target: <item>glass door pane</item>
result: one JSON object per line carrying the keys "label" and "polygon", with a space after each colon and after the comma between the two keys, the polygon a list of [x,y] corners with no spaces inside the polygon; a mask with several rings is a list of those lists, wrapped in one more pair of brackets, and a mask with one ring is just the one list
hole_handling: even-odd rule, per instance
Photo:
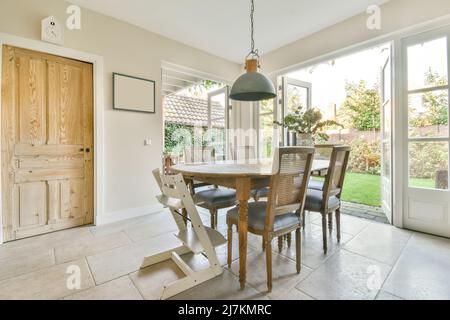
{"label": "glass door pane", "polygon": [[421,93],[417,93],[409,94],[408,101],[408,109],[409,117],[408,121],[409,125],[409,137],[413,138],[428,137],[426,138],[445,137],[448,135],[448,90],[437,90],[435,91],[429,91]]}
{"label": "glass door pane", "polygon": [[447,37],[442,37],[440,38],[413,45],[407,48],[408,62],[408,90],[412,91],[412,90],[435,87],[434,81],[438,79],[442,80],[441,85],[447,85],[447,72],[448,68],[447,63]]}
{"label": "glass door pane", "polygon": [[273,154],[274,146],[274,138],[275,134],[274,125],[274,99],[262,101],[258,104],[259,110],[258,108],[259,122],[258,124],[259,128],[258,140],[259,150],[259,158],[271,158]]}
{"label": "glass door pane", "polygon": [[228,127],[228,90],[228,86],[208,94],[208,117],[209,141],[210,145],[215,148],[216,160],[225,160],[227,153],[227,139],[226,130]]}
{"label": "glass door pane", "polygon": [[448,189],[448,183],[443,183],[444,179],[441,175],[448,176],[448,163],[449,151],[448,142],[435,142],[437,141],[421,142],[416,141],[409,143],[409,186],[415,188],[438,189]]}
{"label": "glass door pane", "polygon": [[[311,108],[311,96],[312,87],[311,83],[306,82],[286,77],[284,77],[282,82],[283,84],[283,99],[282,118],[289,114],[293,113],[300,108],[305,109]],[[283,138],[283,144],[288,146],[289,145],[296,145],[296,135],[288,132],[287,130],[282,130],[284,131]]]}
{"label": "glass door pane", "polygon": [[407,51],[408,97],[407,101],[408,109],[408,185],[413,188],[436,189],[448,189],[448,183],[441,183],[442,176],[448,176],[448,147],[449,137],[448,118],[449,100],[447,51],[447,37],[440,37],[437,39],[433,39],[408,46]]}

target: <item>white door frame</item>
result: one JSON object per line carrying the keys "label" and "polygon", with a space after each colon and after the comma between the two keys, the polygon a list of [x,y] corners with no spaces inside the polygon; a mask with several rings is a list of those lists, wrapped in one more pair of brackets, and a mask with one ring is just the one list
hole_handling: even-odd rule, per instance
{"label": "white door frame", "polygon": [[[3,33],[0,33],[0,49],[3,45],[7,45],[45,53],[86,62],[93,64],[93,73],[94,77],[93,81],[94,105],[94,224],[98,225],[101,224],[102,216],[104,213],[104,127],[104,76],[103,57],[98,55],[83,52],[35,40],[20,37]],[[3,244],[3,224],[2,199],[0,196],[0,244]],[[3,50],[0,50],[0,68],[2,71]],[[0,75],[0,88],[2,79]],[[1,104],[1,93],[0,95],[0,106]],[[0,165],[0,176],[2,174]],[[0,185],[0,195],[1,193],[1,183]]]}
{"label": "white door frame", "polygon": [[[306,108],[308,109],[312,107],[312,84],[308,82],[303,81],[291,78],[287,76],[284,76],[278,79],[281,83],[280,88],[281,92],[280,115],[280,119],[276,120],[282,121],[287,114],[287,110],[288,94],[287,86],[290,85],[299,87],[307,89],[307,104]],[[290,141],[289,132],[287,128],[282,129],[282,133],[281,142],[284,147],[286,141]]]}
{"label": "white door frame", "polygon": [[[409,187],[409,142],[416,141],[444,142],[448,145],[450,142],[449,136],[432,138],[423,137],[415,138],[410,138],[408,134],[409,130],[408,115],[409,117],[408,102],[408,97],[414,90],[408,91],[408,59],[407,50],[409,46],[423,42],[431,41],[435,39],[446,37],[447,41],[447,56],[450,48],[450,26],[444,26],[426,32],[420,33],[403,38],[401,42],[402,56],[401,55],[402,67],[403,89],[401,93],[402,100],[403,140],[403,146],[404,150],[402,162],[403,164],[403,206],[404,210],[403,215],[403,222],[405,226],[411,229],[447,237],[449,236],[449,224],[448,220],[450,216],[449,207],[449,190],[430,189],[422,188]],[[416,217],[409,217],[410,210],[410,194],[415,194],[416,198],[420,192],[427,195],[421,198],[433,201],[433,204],[440,205],[447,224],[446,226],[442,220],[437,228],[435,222],[427,222]],[[415,90],[417,92],[428,92],[439,89],[437,88],[431,88]],[[450,75],[450,57],[447,57],[447,76]],[[441,89],[446,91],[450,95],[450,85],[448,84]],[[450,164],[450,152],[447,160]],[[413,200],[414,196],[411,196]]]}
{"label": "white door frame", "polygon": [[[381,120],[380,136],[381,154],[381,170],[380,174],[381,182],[380,190],[381,194],[382,209],[391,224],[393,221],[393,209],[392,211],[393,203],[393,157],[394,147],[392,142],[393,140],[393,126],[392,122],[393,118],[393,78],[393,66],[392,59],[393,45],[392,41],[389,45],[389,54],[386,58],[384,57],[380,72],[380,88],[381,106],[380,110]],[[389,143],[389,178],[386,180],[385,171],[385,164],[386,158],[384,147],[385,143]],[[386,128],[386,108],[387,104],[390,104],[390,112],[389,116],[390,120],[389,136],[385,136]],[[385,75],[386,67],[390,71],[388,75],[390,87],[386,88],[386,79]],[[385,202],[385,197],[386,184],[389,188],[388,199],[387,205]],[[387,98],[385,89],[389,90],[389,98]]]}

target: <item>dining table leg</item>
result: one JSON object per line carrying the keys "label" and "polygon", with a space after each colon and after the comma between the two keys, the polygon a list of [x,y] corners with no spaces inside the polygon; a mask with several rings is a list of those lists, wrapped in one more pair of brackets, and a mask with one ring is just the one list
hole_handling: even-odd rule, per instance
{"label": "dining table leg", "polygon": [[249,178],[238,178],[236,182],[236,187],[237,199],[239,202],[239,219],[238,223],[239,243],[239,276],[241,290],[245,288],[246,276],[246,269],[247,247],[248,216],[248,201],[250,197],[251,179]]}

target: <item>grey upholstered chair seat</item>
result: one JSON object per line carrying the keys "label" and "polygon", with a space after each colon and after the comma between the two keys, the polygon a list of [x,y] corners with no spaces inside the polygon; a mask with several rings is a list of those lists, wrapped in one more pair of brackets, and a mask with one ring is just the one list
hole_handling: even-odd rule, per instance
{"label": "grey upholstered chair seat", "polygon": [[194,180],[193,182],[194,188],[194,189],[203,187],[207,186],[211,186],[211,184],[210,183],[206,183],[199,181]]}
{"label": "grey upholstered chair seat", "polygon": [[322,181],[310,179],[309,183],[308,184],[308,189],[312,189],[321,191],[323,190],[324,182],[325,181]]}
{"label": "grey upholstered chair seat", "polygon": [[[267,202],[263,201],[255,202],[248,203],[248,227],[258,230],[264,230],[266,215],[266,210]],[[286,228],[292,226],[299,225],[300,221],[300,217],[294,213],[275,216],[273,227],[273,231],[275,231]],[[229,210],[227,214],[227,220],[237,222],[239,218],[239,207],[235,207]]]}
{"label": "grey upholstered chair seat", "polygon": [[194,195],[194,199],[195,203],[205,203],[209,206],[215,206],[219,205],[223,203],[228,203],[236,201],[236,192],[232,190],[220,188],[213,188],[215,189],[210,189],[198,192]]}
{"label": "grey upholstered chair seat", "polygon": [[266,188],[259,189],[255,189],[251,191],[251,195],[254,199],[255,195],[258,198],[266,198],[268,196],[269,192],[269,187],[264,187]]}
{"label": "grey upholstered chair seat", "polygon": [[[318,190],[310,189],[308,189],[306,195],[305,210],[310,211],[320,212],[321,208],[322,208],[323,196],[323,192]],[[337,197],[333,196],[331,198],[330,196],[328,203],[328,208],[326,209],[330,209],[332,208],[340,205],[340,201]]]}

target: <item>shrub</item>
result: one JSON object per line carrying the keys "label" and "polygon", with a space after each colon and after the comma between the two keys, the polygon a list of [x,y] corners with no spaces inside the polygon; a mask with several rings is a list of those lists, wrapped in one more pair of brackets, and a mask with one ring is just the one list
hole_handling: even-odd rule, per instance
{"label": "shrub", "polygon": [[349,143],[352,149],[350,155],[348,169],[350,172],[361,173],[367,173],[376,175],[380,175],[380,141],[368,142],[362,139],[356,139]]}
{"label": "shrub", "polygon": [[204,146],[206,145],[206,141],[203,141],[203,135],[207,128],[201,128],[202,132],[202,135],[197,134],[197,135],[194,134],[195,128],[191,126],[189,126],[173,123],[165,123],[165,143],[164,150],[166,153],[177,154],[182,154],[184,148],[189,147],[193,145]]}
{"label": "shrub", "polygon": [[410,144],[409,155],[409,164],[410,176],[414,178],[422,178],[426,179],[435,178],[436,172],[438,170],[448,168],[448,149],[446,143],[424,142],[415,142]]}

